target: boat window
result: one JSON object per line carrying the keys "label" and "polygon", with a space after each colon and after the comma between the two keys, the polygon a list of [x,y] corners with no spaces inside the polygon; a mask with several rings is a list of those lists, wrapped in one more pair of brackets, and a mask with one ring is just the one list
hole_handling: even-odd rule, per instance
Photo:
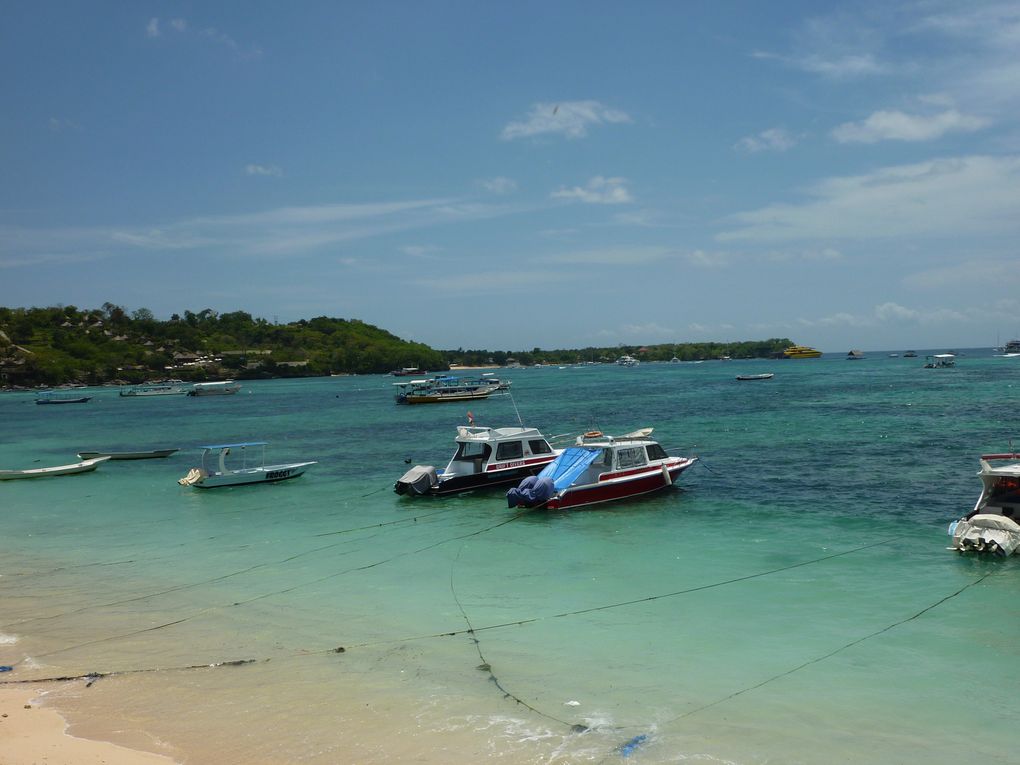
{"label": "boat window", "polygon": [[491,447],[487,444],[476,442],[464,442],[459,445],[458,451],[454,459],[461,460],[472,460],[480,458],[485,459],[491,452]]}
{"label": "boat window", "polygon": [[617,450],[617,467],[620,469],[642,466],[647,462],[644,449],[641,447],[633,447],[631,448],[623,448]]}
{"label": "boat window", "polygon": [[545,439],[539,439],[537,440],[529,440],[529,446],[532,454],[551,454],[553,450]]}
{"label": "boat window", "polygon": [[519,441],[500,443],[497,447],[496,460],[502,460],[519,459],[523,457],[523,443]]}
{"label": "boat window", "polygon": [[667,459],[668,455],[662,447],[658,444],[650,444],[645,447],[647,454],[649,460],[656,460]]}

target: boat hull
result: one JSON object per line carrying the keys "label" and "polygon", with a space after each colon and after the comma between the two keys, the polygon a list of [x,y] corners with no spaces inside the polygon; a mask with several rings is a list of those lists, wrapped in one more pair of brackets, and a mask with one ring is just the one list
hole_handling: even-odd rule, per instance
{"label": "boat hull", "polygon": [[[689,458],[673,463],[641,471],[632,475],[608,478],[597,483],[570,487],[548,500],[544,506],[547,510],[574,509],[581,509],[610,502],[634,498],[661,490],[673,485],[682,472],[692,465],[697,459]],[[669,481],[665,479],[668,471]]]}

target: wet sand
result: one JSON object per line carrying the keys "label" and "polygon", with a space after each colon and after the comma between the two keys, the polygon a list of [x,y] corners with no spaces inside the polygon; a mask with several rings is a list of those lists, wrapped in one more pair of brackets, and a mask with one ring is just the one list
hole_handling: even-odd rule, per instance
{"label": "wet sand", "polygon": [[174,765],[175,760],[156,754],[129,749],[112,743],[78,738],[67,733],[67,723],[57,712],[39,704],[42,689],[26,686],[0,689],[0,765],[37,765],[42,762],[51,765]]}

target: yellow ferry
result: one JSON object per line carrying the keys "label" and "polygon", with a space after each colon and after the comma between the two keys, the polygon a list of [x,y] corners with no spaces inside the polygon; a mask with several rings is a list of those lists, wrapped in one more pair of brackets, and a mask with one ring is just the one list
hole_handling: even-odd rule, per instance
{"label": "yellow ferry", "polygon": [[787,347],[782,353],[784,358],[800,359],[807,358],[817,358],[823,355],[821,351],[806,346],[798,345]]}

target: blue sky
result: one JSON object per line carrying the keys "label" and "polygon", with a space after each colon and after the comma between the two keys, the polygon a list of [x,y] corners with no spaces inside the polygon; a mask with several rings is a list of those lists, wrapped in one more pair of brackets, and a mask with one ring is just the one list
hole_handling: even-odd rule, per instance
{"label": "blue sky", "polygon": [[787,337],[826,350],[989,346],[1020,334],[1020,2],[313,2],[296,3],[63,2],[6,4],[0,29],[0,305],[150,308],[160,319],[187,310],[245,311],[280,322],[322,315],[360,319],[438,348],[528,349]]}

